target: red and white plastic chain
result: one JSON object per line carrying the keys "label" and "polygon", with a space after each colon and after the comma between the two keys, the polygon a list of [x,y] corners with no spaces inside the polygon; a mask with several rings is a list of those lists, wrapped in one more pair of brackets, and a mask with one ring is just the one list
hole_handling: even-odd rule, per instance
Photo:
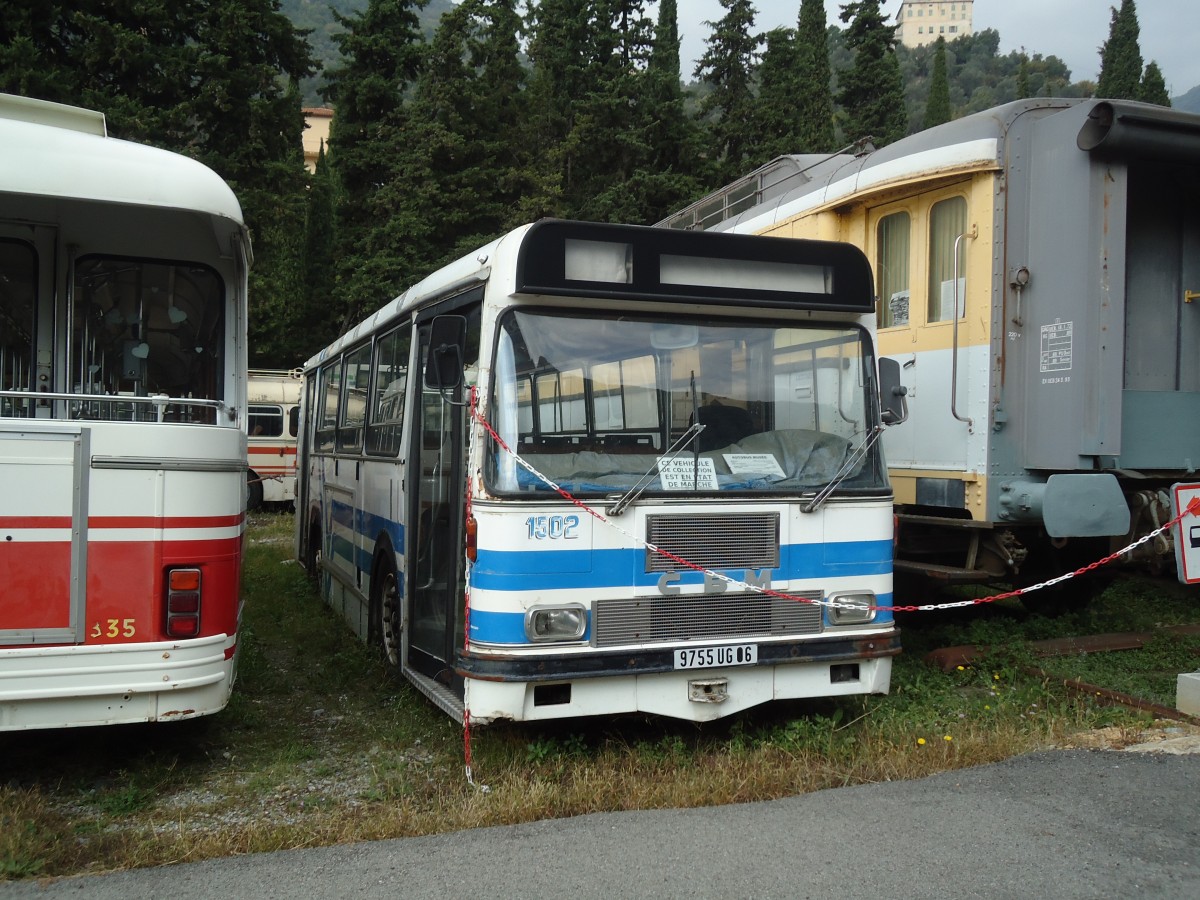
{"label": "red and white plastic chain", "polygon": [[[489,789],[488,785],[476,785],[473,776],[470,719],[469,709],[464,702],[463,712],[464,767],[466,780],[469,785],[480,788],[485,794]],[[464,593],[464,640],[463,649],[465,654],[469,646],[470,624],[470,604],[469,600],[471,568],[468,563],[466,575]],[[464,521],[469,522],[472,514],[471,508],[473,492],[468,477],[466,487],[464,505]],[[469,402],[472,417],[477,419],[477,387],[472,385],[470,389]]]}
{"label": "red and white plastic chain", "polygon": [[[829,607],[863,608],[858,604],[798,597],[735,579],[686,560],[624,529],[574,496],[539,471],[510,447],[473,405],[472,415],[492,437],[500,448],[511,456],[521,466],[564,498],[596,519],[619,532],[636,543],[681,565],[741,590],[794,601]],[[1126,547],[1082,568],[1033,585],[986,597],[935,604],[913,605],[878,605],[867,607],[874,610],[896,612],[914,612],[933,611],[977,605],[1019,596],[1052,586],[1107,564],[1167,531],[1188,514],[1200,515],[1200,498],[1194,498],[1187,508],[1172,520],[1144,535]]]}

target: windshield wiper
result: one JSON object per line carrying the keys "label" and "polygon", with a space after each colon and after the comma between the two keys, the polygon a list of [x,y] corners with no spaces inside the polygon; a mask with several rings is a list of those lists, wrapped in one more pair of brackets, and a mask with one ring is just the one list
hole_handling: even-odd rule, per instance
{"label": "windshield wiper", "polygon": [[644,475],[624,494],[614,495],[608,499],[614,500],[606,509],[606,514],[610,516],[619,516],[648,486],[653,476],[657,473],[660,462],[665,459],[668,463],[681,453],[688,443],[696,437],[704,430],[705,426],[696,421],[676,440]]}
{"label": "windshield wiper", "polygon": [[849,454],[845,461],[825,487],[807,504],[801,507],[802,513],[811,513],[816,511],[828,497],[849,474],[854,467],[865,455],[870,448],[878,439],[884,429],[882,425],[874,425],[863,442]]}

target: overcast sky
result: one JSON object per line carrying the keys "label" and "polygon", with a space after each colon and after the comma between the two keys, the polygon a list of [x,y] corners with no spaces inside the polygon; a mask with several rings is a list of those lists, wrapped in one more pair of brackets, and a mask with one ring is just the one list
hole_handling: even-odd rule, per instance
{"label": "overcast sky", "polygon": [[[1070,69],[1072,80],[1097,80],[1099,72],[1099,47],[1108,37],[1112,8],[1120,5],[1120,0],[975,0],[973,22],[975,29],[993,28],[999,32],[1001,53],[1024,48],[1027,53],[1059,56]],[[1179,96],[1200,83],[1200,48],[1196,47],[1200,28],[1200,0],[1136,0],[1143,61],[1156,61],[1162,70],[1170,96]],[[718,0],[677,0],[683,77],[690,81],[696,60],[703,52],[710,30],[703,22],[719,20],[725,12]],[[753,0],[756,11],[755,30],[763,32],[779,26],[796,27],[800,0]],[[844,0],[826,0],[827,22],[845,27],[838,17]],[[884,0],[881,8],[893,22],[901,0]],[[657,17],[656,3],[650,15]]]}

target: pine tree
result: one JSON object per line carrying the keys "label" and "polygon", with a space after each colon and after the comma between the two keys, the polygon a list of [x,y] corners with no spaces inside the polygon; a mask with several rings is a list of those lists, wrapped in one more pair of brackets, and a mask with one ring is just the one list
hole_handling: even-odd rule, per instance
{"label": "pine tree", "polygon": [[1139,45],[1140,30],[1134,0],[1122,0],[1120,10],[1113,9],[1109,37],[1100,50],[1101,68],[1096,95],[1109,99],[1138,99],[1142,77],[1143,62]]}
{"label": "pine tree", "polygon": [[66,3],[55,0],[9,0],[0,19],[0,91],[17,95],[66,102],[74,93],[76,103],[80,99],[74,89],[79,73],[72,71],[68,59],[68,40],[63,31],[66,21]]}
{"label": "pine tree", "polygon": [[1142,80],[1139,86],[1138,99],[1144,102],[1167,107],[1172,106],[1163,75],[1156,62],[1151,61],[1146,67]]}
{"label": "pine tree", "polygon": [[827,21],[823,0],[802,0],[799,13],[796,41],[797,78],[800,85],[796,152],[817,153],[831,152],[836,149],[836,144]]}
{"label": "pine tree", "polygon": [[[313,70],[309,46],[271,0],[76,0],[68,4],[25,0],[7,11],[0,29],[5,38],[0,54],[0,83],[6,91],[98,109],[105,114],[110,135],[152,144],[197,158],[226,179],[238,197],[255,245],[256,264],[251,271],[251,330],[260,333],[271,331],[267,322],[294,294],[299,254],[289,223],[303,213],[304,179],[300,137],[303,124],[296,84]],[[261,364],[252,346],[252,363]]]}
{"label": "pine tree", "polygon": [[946,42],[940,35],[935,44],[933,67],[930,82],[929,97],[927,101],[924,124],[925,129],[951,121],[951,110],[946,59]]}
{"label": "pine tree", "polygon": [[709,145],[715,148],[719,178],[723,184],[733,180],[749,170],[752,135],[756,132],[755,99],[752,87],[752,69],[761,38],[753,33],[755,10],[750,0],[719,0],[726,13],[718,22],[705,22],[711,29],[706,51],[696,65],[695,76],[712,88],[700,105],[700,115],[710,133]]}
{"label": "pine tree", "polygon": [[843,74],[840,99],[846,115],[845,133],[853,140],[870,137],[877,146],[883,146],[905,136],[907,129],[907,115],[905,110],[903,84],[895,52],[896,37],[893,26],[887,24],[880,10],[879,0],[860,0],[843,5],[840,19],[850,23],[846,33],[846,45],[855,52],[851,69]]}
{"label": "pine tree", "polygon": [[326,97],[336,109],[330,133],[330,162],[338,183],[337,221],[338,297],[345,328],[398,292],[412,275],[402,254],[404,246],[390,242],[385,229],[417,228],[417,222],[397,222],[380,215],[378,191],[401,176],[397,165],[407,114],[405,96],[417,79],[425,49],[416,12],[426,0],[369,0],[365,11],[349,16],[335,16],[346,31],[335,38],[344,59],[343,65],[327,73]]}

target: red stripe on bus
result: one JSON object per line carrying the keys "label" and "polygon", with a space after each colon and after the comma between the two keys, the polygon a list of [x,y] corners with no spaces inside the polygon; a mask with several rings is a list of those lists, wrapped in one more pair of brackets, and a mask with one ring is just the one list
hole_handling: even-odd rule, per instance
{"label": "red stripe on bus", "polygon": [[[199,517],[111,516],[91,516],[88,521],[89,528],[222,528],[240,525],[244,520],[244,514]],[[71,528],[74,522],[70,516],[0,516],[0,529],[56,529]]]}
{"label": "red stripe on bus", "polygon": [[0,529],[71,528],[73,519],[69,516],[0,516]]}
{"label": "red stripe on bus", "polygon": [[162,517],[150,516],[89,516],[89,528],[155,528],[212,528],[236,526],[244,522],[244,514],[239,513],[235,515],[211,516],[166,516]]}

